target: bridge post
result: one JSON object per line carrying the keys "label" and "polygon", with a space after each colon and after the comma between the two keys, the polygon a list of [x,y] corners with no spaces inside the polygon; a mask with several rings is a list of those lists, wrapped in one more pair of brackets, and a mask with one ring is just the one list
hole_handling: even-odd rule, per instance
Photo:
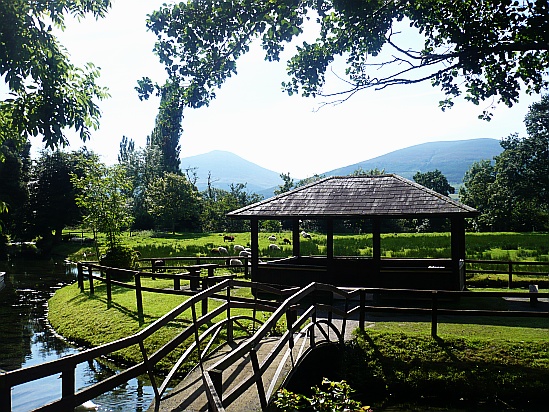
{"label": "bridge post", "polygon": [[[208,373],[213,385],[213,389],[217,395],[219,401],[222,401],[222,394],[223,396],[222,387],[222,371],[218,369],[213,369],[206,372]],[[208,410],[211,411],[216,411],[215,405],[211,405],[209,404]]]}
{"label": "bridge post", "polygon": [[141,281],[139,272],[135,272],[134,277],[135,281],[136,301],[138,316],[139,325],[142,325],[144,322],[143,302],[142,298],[141,285]]}
{"label": "bridge post", "polygon": [[254,380],[255,380],[262,410],[266,410],[267,406],[267,401],[262,379],[259,363],[257,355],[257,351],[254,346],[250,352],[250,356],[252,364],[254,376]]}
{"label": "bridge post", "polygon": [[286,311],[287,330],[291,332],[290,335],[289,341],[289,345],[290,349],[293,349],[294,345],[294,341],[292,329],[294,324],[297,320],[297,310],[294,308],[292,308]]}
{"label": "bridge post", "polygon": [[108,268],[105,273],[106,281],[106,285],[107,303],[107,307],[110,308],[111,307],[112,299],[112,286],[111,282],[113,269],[112,268]]}
{"label": "bridge post", "polygon": [[6,375],[0,371],[0,410],[5,411],[11,411],[11,387],[12,386],[8,385]]}

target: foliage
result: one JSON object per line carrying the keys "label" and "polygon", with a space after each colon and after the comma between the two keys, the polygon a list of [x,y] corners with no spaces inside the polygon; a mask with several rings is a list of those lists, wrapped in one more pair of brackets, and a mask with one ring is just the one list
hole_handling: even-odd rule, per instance
{"label": "foliage", "polygon": [[99,161],[96,156],[92,156],[82,161],[81,166],[83,170],[81,177],[73,173],[70,180],[79,191],[75,199],[77,204],[85,210],[83,221],[84,226],[90,228],[94,233],[94,238],[97,232],[104,232],[107,236],[107,244],[109,249],[113,249],[117,246],[119,237],[122,231],[131,225],[132,219],[129,208],[127,193],[131,188],[131,182],[127,179],[125,170],[121,165],[107,166]]}
{"label": "foliage", "polygon": [[29,191],[28,187],[30,168],[31,163],[30,156],[30,143],[20,144],[12,140],[7,140],[0,143],[0,158],[5,159],[0,164],[0,233],[9,234],[14,239],[22,239],[26,230],[28,222],[28,205]]}
{"label": "foliage", "polygon": [[112,4],[109,0],[61,1],[38,0],[34,1],[15,0],[0,2],[0,75],[10,91],[0,102],[0,142],[10,139],[24,143],[28,137],[40,135],[48,148],[64,146],[68,143],[64,129],[74,128],[84,142],[90,138],[90,129],[97,129],[100,113],[96,100],[108,97],[106,89],[95,84],[100,72],[93,64],[87,63],[83,69],[72,64],[67,53],[59,43],[52,30],[52,25],[64,30],[64,17],[68,14],[80,18],[90,13],[97,18],[103,17]]}
{"label": "foliage", "polygon": [[199,206],[199,195],[195,188],[183,175],[172,173],[166,173],[161,177],[157,178],[152,181],[146,189],[145,197],[148,210],[151,215],[155,217],[157,224],[161,227],[168,227],[174,234],[177,226],[181,229],[196,228],[200,211]]}
{"label": "foliage", "polygon": [[364,176],[362,175],[370,176],[381,175],[385,174],[385,169],[378,169],[377,167],[373,169],[367,170],[363,170],[362,167],[359,167],[350,174],[352,176]]}
{"label": "foliage", "polygon": [[[129,247],[121,245],[117,245],[113,248],[107,250],[105,254],[100,257],[100,264],[103,266],[126,269],[135,269],[137,265],[138,254],[136,251]],[[128,280],[127,278],[122,280]]]}
{"label": "foliage", "polygon": [[[492,97],[510,106],[517,102],[522,87],[529,93],[539,93],[548,84],[545,72],[548,66],[547,40],[549,7],[546,1],[534,0],[528,1],[498,0],[459,2],[451,0],[382,1],[378,0],[353,1],[349,0],[255,1],[188,1],[164,6],[149,16],[148,28],[159,37],[155,49],[170,77],[179,79],[185,103],[193,108],[207,105],[215,96],[215,90],[237,71],[236,60],[249,50],[251,43],[258,38],[265,52],[265,60],[278,61],[285,45],[305,32],[316,34],[316,41],[302,43],[288,62],[287,69],[290,79],[282,85],[288,94],[300,93],[305,96],[324,96],[341,101],[366,88],[382,89],[394,85],[430,82],[448,96],[440,105],[444,109],[452,106],[452,98],[461,95],[475,104]],[[343,56],[346,63],[345,73],[338,73],[345,88],[332,93],[324,91],[326,71],[338,56]],[[407,42],[410,32],[424,37],[411,47]],[[389,49],[390,55],[387,60],[375,59],[383,49]],[[405,24],[410,27],[400,34],[400,28]],[[491,114],[484,111],[481,117],[489,119]],[[142,88],[143,94],[151,90],[151,86]]]}
{"label": "foliage", "polygon": [[494,165],[489,161],[478,162],[473,165],[464,178],[464,184],[460,191],[460,197],[463,202],[478,209],[483,214],[473,222],[478,230],[511,230],[515,231],[536,230],[545,230],[549,228],[549,95],[544,95],[540,101],[531,105],[525,120],[528,136],[523,138],[512,135],[502,141],[503,152],[494,158]]}
{"label": "foliage", "polygon": [[360,402],[352,399],[351,395],[354,391],[346,381],[333,382],[325,378],[322,381],[322,387],[316,386],[312,388],[313,393],[311,397],[308,397],[283,389],[276,393],[274,403],[278,410],[289,412],[301,409],[305,409],[322,412],[323,411],[329,412],[334,411],[371,411],[370,406],[362,406]]}
{"label": "foliage", "polygon": [[283,181],[283,184],[278,187],[278,188],[274,190],[274,195],[277,195],[288,192],[295,188],[294,180],[290,177],[290,173],[285,174],[281,172],[280,176]]}
{"label": "foliage", "polygon": [[449,196],[449,194],[453,194],[455,192],[455,188],[449,184],[447,179],[440,170],[436,169],[437,170],[422,173],[418,171],[413,177],[413,180],[417,183],[437,192],[438,193],[444,196]]}
{"label": "foliage", "polygon": [[180,173],[180,161],[179,157],[181,148],[179,142],[182,131],[181,123],[183,115],[183,106],[180,99],[178,86],[168,81],[157,91],[160,96],[160,105],[158,114],[156,118],[155,125],[147,145],[158,148],[161,154],[160,159],[160,168],[161,172],[176,173]]}
{"label": "foliage", "polygon": [[44,150],[33,165],[30,187],[30,199],[31,225],[28,229],[32,237],[39,236],[43,238],[45,243],[51,242],[60,243],[63,229],[67,226],[72,226],[80,223],[82,215],[79,207],[76,202],[77,189],[73,185],[71,177],[75,173],[81,176],[79,166],[83,159],[88,158],[93,155],[84,150],[69,153],[57,150],[56,151]]}

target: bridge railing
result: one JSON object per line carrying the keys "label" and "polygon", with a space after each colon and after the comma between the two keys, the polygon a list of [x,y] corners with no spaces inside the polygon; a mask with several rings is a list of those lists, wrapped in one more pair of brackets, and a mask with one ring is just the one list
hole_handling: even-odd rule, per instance
{"label": "bridge railing", "polygon": [[[311,348],[321,342],[316,341],[315,328],[319,330],[323,336],[323,341],[331,340],[329,334],[320,326],[324,324],[336,334],[337,340],[343,345],[349,306],[349,299],[358,295],[358,291],[348,292],[329,285],[313,283],[298,291],[289,297],[275,310],[271,316],[253,335],[208,369],[203,371],[203,380],[211,411],[223,411],[247,390],[255,384],[262,409],[266,408],[273,389],[274,380],[266,393],[262,377],[264,372],[270,368],[279,354],[287,348],[293,350],[295,343],[294,339],[297,332],[308,332]],[[244,379],[227,393],[223,393],[223,372],[244,356],[248,356],[252,365],[253,373],[248,377]],[[286,317],[287,329],[264,359],[258,359],[258,350],[261,343],[284,316]],[[345,310],[341,310],[330,304],[319,302],[326,299],[326,294],[331,295],[328,301],[336,297],[345,301]],[[342,324],[339,330],[332,321],[333,312],[342,319]],[[318,319],[318,313],[327,314],[327,319]],[[308,300],[312,301],[303,306],[303,302]],[[325,294],[316,300],[319,293]]]}
{"label": "bridge railing", "polygon": [[[35,409],[35,411],[49,411],[70,410],[143,374],[149,375],[157,403],[166,389],[170,380],[174,377],[182,365],[193,355],[197,356],[200,362],[212,347],[222,329],[227,331],[225,339],[230,342],[233,338],[233,329],[235,324],[240,325],[242,330],[247,330],[242,324],[242,320],[248,320],[260,326],[264,321],[257,318],[257,311],[275,311],[278,302],[232,296],[230,291],[237,287],[253,287],[271,294],[281,294],[290,293],[267,286],[227,279],[190,297],[184,302],[157,320],[134,335],[52,361],[12,371],[0,373],[0,410],[7,411],[12,410],[11,391],[14,386],[60,374],[60,398],[48,404]],[[77,390],[75,372],[78,365],[111,355],[115,352],[138,344],[142,357],[141,361],[122,370],[118,373],[90,386]],[[192,323],[151,354],[147,352],[143,342],[186,311],[191,311]],[[158,384],[154,373],[159,362],[189,338],[194,338],[192,343],[174,364],[172,368],[162,383]],[[202,302],[214,299],[222,302],[218,307],[199,316],[196,306],[209,307]],[[238,308],[251,308],[251,315],[232,315],[232,310]],[[222,320],[212,325],[213,319],[225,313]],[[206,347],[201,349],[206,341]]]}

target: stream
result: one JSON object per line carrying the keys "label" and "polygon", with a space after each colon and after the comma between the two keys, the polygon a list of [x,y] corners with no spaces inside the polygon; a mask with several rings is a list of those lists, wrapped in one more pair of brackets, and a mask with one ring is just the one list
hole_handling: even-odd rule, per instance
{"label": "stream", "polygon": [[[78,348],[65,341],[53,331],[47,320],[47,300],[61,287],[76,281],[75,268],[60,261],[50,261],[14,262],[0,262],[0,271],[5,271],[5,286],[0,292],[0,365],[0,369],[8,371],[50,361],[77,352]],[[110,411],[139,412],[146,411],[154,398],[153,388],[145,377],[132,380],[110,392],[92,400],[98,407],[98,411]],[[61,381],[57,375],[17,386],[12,389],[12,412],[24,412],[34,409],[59,398],[61,393]],[[102,380],[116,372],[115,366],[95,361],[79,365],[76,370],[76,386],[77,390]]]}

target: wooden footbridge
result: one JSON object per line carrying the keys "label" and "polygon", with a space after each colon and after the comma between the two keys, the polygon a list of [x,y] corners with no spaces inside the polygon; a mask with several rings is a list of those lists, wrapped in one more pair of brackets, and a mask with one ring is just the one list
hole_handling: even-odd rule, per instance
{"label": "wooden footbridge", "polygon": [[[136,282],[133,286],[112,280],[113,268],[104,268],[89,264],[87,268],[90,281],[89,293],[93,295],[93,281],[107,282],[107,305],[109,301],[112,284],[136,289],[137,306],[143,310],[143,302],[139,302],[142,292],[150,292],[189,295],[187,300],[156,321],[134,335],[49,362],[12,371],[0,373],[0,411],[11,411],[11,387],[49,376],[60,376],[60,398],[34,411],[70,410],[143,374],[149,374],[155,397],[149,411],[177,410],[186,411],[264,410],[275,392],[308,354],[327,344],[342,344],[354,328],[364,328],[366,313],[409,314],[431,317],[431,335],[436,336],[439,316],[479,316],[548,317],[549,293],[496,292],[484,292],[358,288],[350,290],[319,283],[312,283],[302,288],[281,289],[262,284],[215,276],[205,278],[202,290],[155,289],[140,286],[139,280],[142,273],[134,273]],[[133,346],[138,347],[142,357],[140,362],[87,387],[76,388],[75,371],[78,365],[103,357],[111,357],[113,353]],[[471,297],[512,299],[522,302],[518,308],[501,311],[445,308],[443,304],[467,296]],[[192,321],[153,353],[148,353],[144,342],[170,324],[181,324],[181,314]],[[161,383],[156,377],[157,365],[175,352],[180,353],[178,360],[170,361],[173,366]],[[395,296],[402,302],[413,300],[424,302],[423,306],[406,308],[379,304],[388,301],[395,302]],[[197,365],[181,382],[182,366],[193,361]],[[251,288],[254,298],[245,298],[236,293],[241,288]],[[79,285],[84,290],[83,274],[79,272]],[[379,297],[378,302],[367,300],[367,295]],[[106,272],[105,276],[92,273],[92,269]],[[266,320],[263,316],[266,312],[272,313]]]}

